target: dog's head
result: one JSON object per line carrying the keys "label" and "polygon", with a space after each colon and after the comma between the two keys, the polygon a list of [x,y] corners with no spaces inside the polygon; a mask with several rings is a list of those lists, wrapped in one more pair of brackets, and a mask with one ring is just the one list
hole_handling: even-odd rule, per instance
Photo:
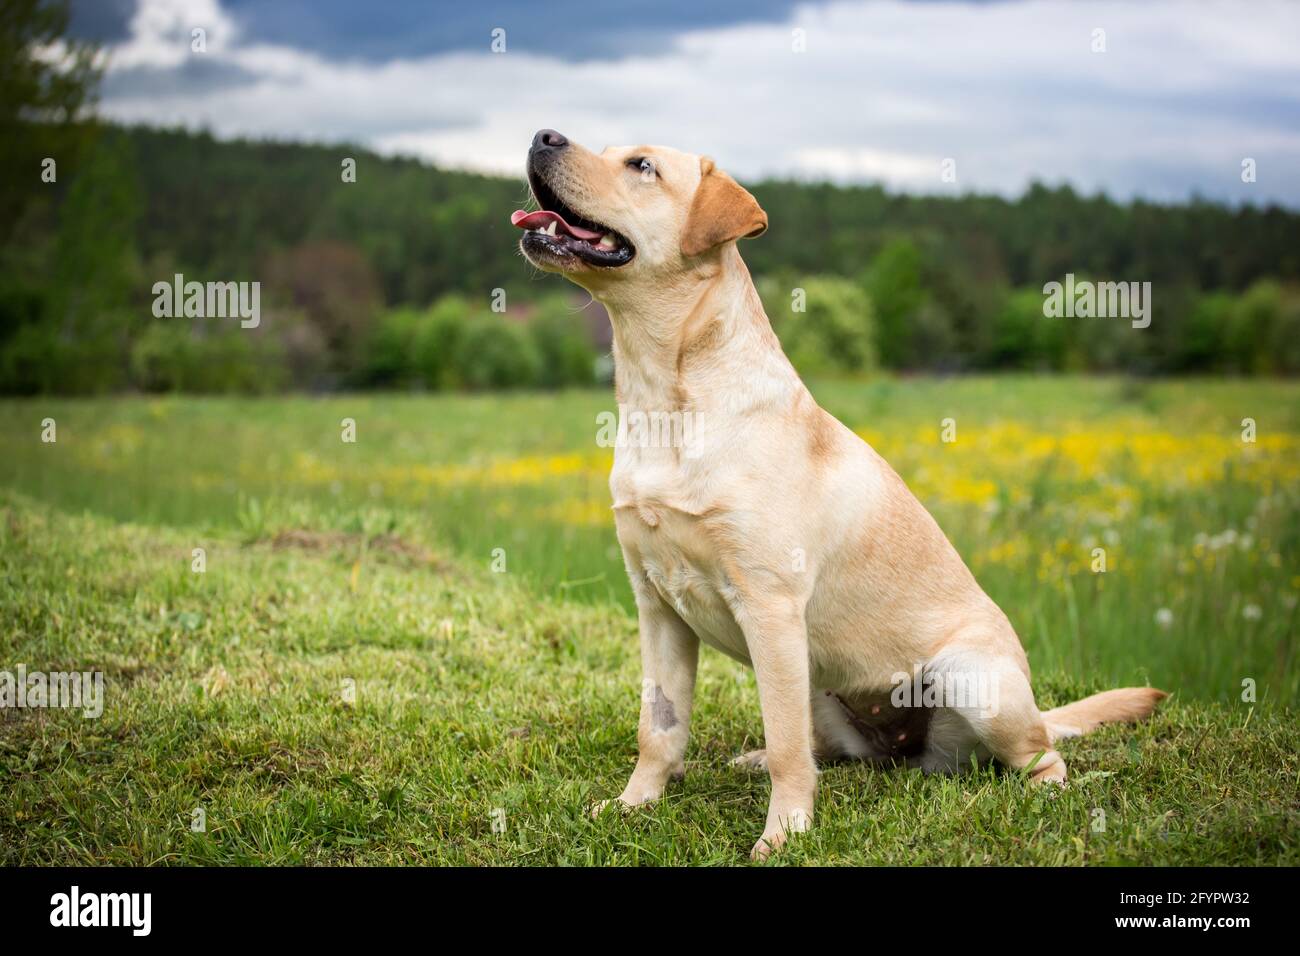
{"label": "dog's head", "polygon": [[541,130],[534,139],[527,163],[528,180],[539,211],[513,213],[511,223],[526,231],[519,245],[527,258],[542,270],[561,273],[583,286],[592,287],[642,276],[662,276],[690,268],[693,262],[740,238],[760,235],[767,228],[767,216],[752,195],[706,158],[658,146],[610,147],[597,155],[552,130]]}

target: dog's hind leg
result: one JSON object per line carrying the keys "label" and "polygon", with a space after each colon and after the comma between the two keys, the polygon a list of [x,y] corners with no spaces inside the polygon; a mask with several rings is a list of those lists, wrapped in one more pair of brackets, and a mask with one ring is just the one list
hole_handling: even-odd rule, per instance
{"label": "dog's hind leg", "polygon": [[[970,762],[972,752],[977,760],[986,753],[1011,769],[1027,771],[1031,780],[1040,783],[1065,783],[1067,768],[1060,754],[1053,748],[1050,733],[1035,702],[1027,674],[1018,661],[1009,657],[989,656],[986,647],[968,650],[959,645],[946,648],[925,668],[945,696],[944,709],[935,717],[925,757],[930,769],[940,769],[946,750],[957,769]],[[966,738],[958,721],[970,728]]]}

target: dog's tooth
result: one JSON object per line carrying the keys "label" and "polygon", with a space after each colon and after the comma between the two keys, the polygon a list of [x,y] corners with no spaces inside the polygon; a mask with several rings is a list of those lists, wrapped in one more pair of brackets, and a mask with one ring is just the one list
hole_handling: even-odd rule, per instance
{"label": "dog's tooth", "polygon": [[613,249],[617,247],[617,242],[611,233],[606,233],[601,238],[598,244],[599,248],[606,249]]}
{"label": "dog's tooth", "polygon": [[552,237],[557,237],[557,221],[552,221],[541,230],[542,233]]}

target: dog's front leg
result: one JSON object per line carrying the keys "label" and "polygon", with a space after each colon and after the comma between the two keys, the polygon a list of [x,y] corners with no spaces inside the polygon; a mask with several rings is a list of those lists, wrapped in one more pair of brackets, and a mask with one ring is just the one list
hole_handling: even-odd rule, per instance
{"label": "dog's front leg", "polygon": [[648,583],[634,581],[638,611],[643,676],[638,731],[639,756],[633,773],[618,801],[625,806],[633,806],[658,799],[669,779],[679,778],[685,774],[684,755],[688,739],[700,640]]}
{"label": "dog's front leg", "polygon": [[751,858],[762,860],[785,843],[789,834],[806,831],[811,824],[816,788],[816,768],[812,752],[812,717],[811,713],[808,638],[802,609],[791,603],[767,601],[760,606],[746,608],[741,622],[757,678],[764,729],[766,754],[772,789],[764,832],[751,851]]}

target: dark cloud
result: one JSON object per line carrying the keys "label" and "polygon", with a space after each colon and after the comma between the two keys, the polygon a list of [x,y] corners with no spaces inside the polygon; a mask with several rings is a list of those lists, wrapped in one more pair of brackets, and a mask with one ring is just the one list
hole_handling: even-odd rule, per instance
{"label": "dark cloud", "polygon": [[[763,0],[747,5],[661,0],[636,7],[563,1],[445,6],[400,1],[368,8],[350,0],[222,0],[205,57],[190,56],[185,15],[168,17],[165,8],[140,23],[140,34],[117,47],[101,98],[104,114],[123,121],[211,126],[218,134],[357,141],[458,166],[513,172],[535,128],[555,125],[591,144],[656,141],[713,154],[739,174],[884,181],[895,188],[919,191],[988,190],[1014,195],[1032,180],[1067,181],[1083,190],[1171,199],[1197,192],[1216,198],[1300,201],[1300,137],[1294,131],[1300,64],[1287,40],[1300,20],[1296,6],[1269,4],[1270,17],[1242,18],[1229,8],[1158,0],[1106,5],[1112,49],[1102,57],[1090,50],[1094,7],[1067,3],[939,4],[888,2],[810,6]],[[510,57],[488,54],[491,30],[507,29]],[[940,185],[937,169],[946,157],[957,162],[958,186]],[[808,52],[796,56],[789,31],[795,22],[807,30]],[[1258,183],[1240,183],[1240,164],[1246,156],[1258,162]],[[111,0],[98,9],[105,30],[126,7]]]}
{"label": "dark cloud", "polygon": [[116,43],[125,40],[130,35],[129,24],[136,7],[136,0],[72,0],[69,31],[74,37],[97,40],[107,43]]}
{"label": "dark cloud", "polygon": [[104,98],[154,97],[185,96],[190,94],[220,92],[252,84],[258,80],[258,76],[236,64],[196,57],[185,60],[178,67],[136,67],[109,72],[104,78],[101,91]]}
{"label": "dark cloud", "polygon": [[[640,4],[578,0],[496,0],[432,3],[427,0],[393,0],[381,4],[359,0],[222,0],[222,8],[238,22],[244,42],[266,42],[312,52],[327,58],[376,62],[463,50],[487,50],[493,28],[505,28],[510,49],[537,52],[572,61],[618,59],[630,54],[659,52],[670,46],[675,36],[688,30],[750,22],[780,22],[797,5],[796,0],[661,0]],[[73,25],[76,35],[113,42],[126,38],[135,0],[73,0]]]}

